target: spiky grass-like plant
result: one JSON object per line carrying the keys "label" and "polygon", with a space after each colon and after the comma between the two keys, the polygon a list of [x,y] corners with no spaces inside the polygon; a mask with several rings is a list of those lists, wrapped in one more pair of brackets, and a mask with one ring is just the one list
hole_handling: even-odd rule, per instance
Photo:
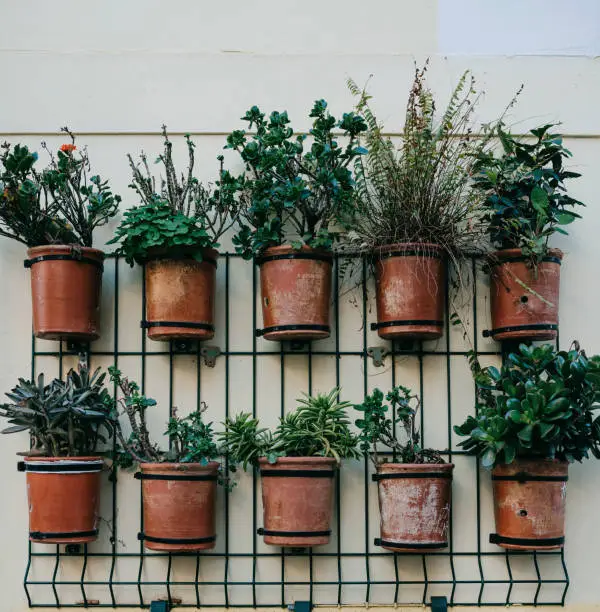
{"label": "spiky grass-like plant", "polygon": [[427,62],[423,68],[417,68],[408,100],[404,130],[397,145],[384,132],[369,104],[371,96],[352,81],[348,80],[348,87],[358,99],[357,109],[365,118],[369,128],[365,136],[368,154],[356,160],[357,204],[357,220],[352,237],[354,245],[363,251],[372,251],[384,245],[413,242],[438,244],[455,264],[467,253],[479,252],[485,233],[482,215],[483,200],[480,193],[471,189],[471,176],[474,163],[490,143],[494,131],[482,125],[482,133],[475,135],[473,112],[482,94],[476,90],[474,77],[468,71],[463,74],[455,88],[445,111],[438,120],[433,92],[426,85]]}

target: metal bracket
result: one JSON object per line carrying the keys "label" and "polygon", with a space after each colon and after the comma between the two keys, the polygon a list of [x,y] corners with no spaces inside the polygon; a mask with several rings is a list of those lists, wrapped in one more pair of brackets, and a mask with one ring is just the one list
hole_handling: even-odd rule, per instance
{"label": "metal bracket", "polygon": [[369,347],[367,350],[367,355],[372,358],[375,367],[382,367],[384,364],[384,358],[388,355],[389,351],[384,347],[377,346],[375,347]]}
{"label": "metal bracket", "polygon": [[150,603],[150,612],[170,612],[171,608],[169,601],[163,601],[155,600]]}
{"label": "metal bracket", "polygon": [[173,353],[180,354],[192,354],[197,353],[198,347],[196,340],[184,338],[174,339],[170,341],[171,349]]}
{"label": "metal bracket", "polygon": [[288,610],[295,612],[311,612],[313,607],[311,601],[296,601],[292,604],[288,605]]}
{"label": "metal bracket", "polygon": [[207,367],[214,368],[216,364],[217,357],[221,355],[221,351],[220,347],[216,346],[205,346],[201,348],[200,354],[204,359],[204,363]]}
{"label": "metal bracket", "polygon": [[431,599],[431,604],[430,604],[432,612],[447,612],[448,602],[446,596],[432,596]]}
{"label": "metal bracket", "polygon": [[301,352],[308,351],[310,346],[310,342],[298,340],[299,341],[291,341],[288,343],[283,343],[288,345],[289,351],[294,352]]}
{"label": "metal bracket", "polygon": [[66,544],[65,549],[65,553],[68,555],[76,555],[81,553],[81,548],[82,548],[81,544],[75,543],[73,544]]}
{"label": "metal bracket", "polygon": [[416,340],[411,338],[404,339],[397,339],[392,341],[392,345],[395,352],[408,352],[413,351]]}

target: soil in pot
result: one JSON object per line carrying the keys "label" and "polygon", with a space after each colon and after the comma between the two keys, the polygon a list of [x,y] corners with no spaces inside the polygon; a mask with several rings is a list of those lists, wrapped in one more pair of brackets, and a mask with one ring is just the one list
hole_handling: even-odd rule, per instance
{"label": "soil in pot", "polygon": [[149,260],[145,266],[146,302],[146,320],[145,324],[149,339],[166,341],[176,339],[208,340],[214,337],[214,302],[218,253],[212,249],[204,249],[202,262],[189,258],[181,258],[177,259],[159,258]]}
{"label": "soil in pot", "polygon": [[100,481],[103,462],[101,457],[27,457],[22,464],[26,474],[28,498],[30,541],[52,544],[69,543],[82,543],[94,541],[97,537],[99,515]]}
{"label": "soil in pot", "polygon": [[406,338],[411,339],[434,339],[442,336],[444,324],[444,308],[446,277],[445,262],[442,249],[438,245],[422,243],[405,243],[381,247],[375,254],[376,260],[375,264],[377,323],[371,325],[372,329],[377,329],[379,337],[386,339]]}
{"label": "soil in pot", "polygon": [[216,539],[215,508],[219,462],[210,462],[205,465],[194,463],[141,463],[139,477],[142,483],[143,523],[142,537],[146,548],[159,551],[180,552],[204,550],[214,548]]}
{"label": "soil in pot", "polygon": [[261,476],[264,526],[258,533],[263,536],[266,544],[284,547],[308,547],[326,544],[329,542],[336,464],[335,459],[320,457],[282,457],[274,464],[270,464],[266,458],[259,459]]}
{"label": "soil in pot", "polygon": [[533,340],[538,341],[556,339],[558,325],[560,274],[560,268],[563,252],[557,249],[550,249],[547,255],[536,268],[532,268],[519,249],[507,249],[495,252],[492,256],[494,263],[491,268],[491,304],[492,330],[488,333],[496,340]]}
{"label": "soil in pot", "polygon": [[33,330],[36,337],[45,339],[58,340],[66,338],[82,341],[91,341],[100,337],[100,303],[104,253],[99,250],[85,247],[55,246],[30,247],[25,265],[31,268],[31,279]]}
{"label": "soil in pot", "polygon": [[329,317],[333,258],[331,253],[304,247],[300,251],[289,246],[280,246],[267,249],[257,260],[260,270],[261,298],[263,317],[263,329],[259,332],[266,340],[281,341],[307,341],[327,338],[330,334]]}
{"label": "soil in pot", "polygon": [[518,550],[548,550],[562,547],[564,540],[565,510],[568,470],[568,463],[556,460],[530,459],[516,459],[512,464],[496,466],[492,473],[496,533],[490,536],[490,541],[504,548]]}
{"label": "soil in pot", "polygon": [[448,545],[448,530],[450,511],[453,464],[398,464],[390,463],[380,465],[374,478],[378,483],[380,514],[380,529],[381,537],[375,542],[384,548],[397,552],[422,552],[426,550],[443,548]]}

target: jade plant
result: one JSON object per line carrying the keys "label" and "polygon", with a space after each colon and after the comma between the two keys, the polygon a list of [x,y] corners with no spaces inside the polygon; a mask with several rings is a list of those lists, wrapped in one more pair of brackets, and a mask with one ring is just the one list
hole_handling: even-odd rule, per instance
{"label": "jade plant", "polygon": [[[409,389],[403,386],[396,386],[384,396],[383,392],[376,388],[373,393],[365,397],[363,403],[353,407],[363,415],[354,422],[359,430],[359,446],[364,455],[370,457],[376,467],[388,461],[390,453],[393,463],[412,464],[435,463],[445,463],[439,451],[422,447],[420,443],[420,435],[416,428],[415,421],[420,404],[419,398]],[[396,432],[398,425],[402,432],[403,442]]]}
{"label": "jade plant", "polygon": [[218,248],[220,237],[236,222],[238,211],[237,195],[238,185],[223,169],[223,158],[219,156],[219,177],[214,186],[204,184],[194,176],[195,160],[195,145],[189,134],[185,135],[188,158],[186,171],[178,174],[173,157],[173,143],[169,140],[166,126],[162,126],[163,152],[155,159],[163,173],[158,180],[151,170],[146,153],[141,152],[139,163],[134,161],[132,155],[127,155],[132,173],[132,182],[129,186],[138,194],[141,204],[125,211],[122,221],[109,245],[119,243],[117,251],[130,265],[143,263],[157,254],[177,258],[185,255],[202,262],[202,251],[207,248]]}
{"label": "jade plant", "polygon": [[29,150],[27,146],[3,143],[0,158],[0,235],[13,239],[30,247],[45,245],[68,245],[92,247],[94,231],[116,215],[121,198],[113,193],[107,181],[92,172],[87,149],[79,149],[75,143],[75,137],[66,126],[60,130],[68,136],[71,142],[62,145],[55,156],[44,142],[41,147],[49,154],[49,165],[45,169],[37,170],[38,154]]}
{"label": "jade plant", "polygon": [[597,412],[600,408],[600,356],[588,357],[575,342],[570,351],[558,350],[551,345],[531,346],[521,344],[518,350],[509,354],[504,365],[499,369],[493,366],[482,368],[475,362],[473,366],[477,393],[476,413],[454,429],[457,434],[466,437],[459,445],[469,452],[481,456],[483,467],[490,468],[502,463],[507,464],[522,456],[556,459],[572,462],[593,456],[600,459],[600,416]]}
{"label": "jade plant", "polygon": [[207,405],[202,403],[199,409],[185,417],[179,417],[173,408],[165,433],[169,437],[170,447],[168,451],[161,450],[157,443],[152,441],[148,430],[146,414],[147,409],[156,405],[156,401],[143,395],[137,383],[128,379],[115,367],[110,367],[109,372],[111,379],[119,389],[122,396],[116,401],[122,412],[126,417],[131,431],[127,438],[120,424],[116,430],[120,445],[116,457],[120,467],[129,467],[136,463],[168,462],[183,463],[199,463],[204,465],[221,455],[214,440],[215,436],[211,423],[204,423],[203,414],[207,409]]}
{"label": "jade plant", "polygon": [[92,375],[87,368],[81,366],[76,370],[71,370],[67,375],[65,380],[55,379],[46,384],[44,375],[40,374],[35,382],[20,378],[18,384],[7,396],[12,402],[0,405],[0,415],[8,420],[10,425],[1,432],[5,434],[29,431],[31,439],[31,449],[25,454],[31,456],[68,457],[93,455],[98,453],[97,448],[100,443],[106,443],[115,432],[115,419],[114,402],[104,384],[106,374],[97,369]]}
{"label": "jade plant", "polygon": [[228,456],[232,471],[239,464],[245,471],[249,466],[257,467],[259,458],[266,457],[270,463],[275,463],[278,457],[334,457],[338,463],[342,458],[356,458],[360,455],[357,448],[358,438],[349,428],[350,423],[346,411],[351,403],[338,401],[339,391],[337,387],[327,394],[319,394],[315,396],[306,396],[297,400],[299,405],[296,410],[281,418],[276,428],[272,431],[259,427],[259,421],[248,413],[242,412],[235,417],[226,419],[224,431],[218,435]]}
{"label": "jade plant", "polygon": [[495,131],[503,147],[500,157],[489,151],[482,151],[474,168],[473,186],[485,195],[485,213],[490,239],[494,246],[501,249],[518,248],[536,265],[547,253],[549,240],[554,233],[566,234],[564,227],[581,216],[573,209],[584,204],[566,194],[566,180],[579,177],[581,174],[564,169],[564,161],[571,157],[571,153],[564,145],[561,135],[553,132],[554,124],[547,124],[530,131],[531,139],[519,139],[508,133],[500,122]]}
{"label": "jade plant", "polygon": [[[240,190],[242,208],[239,228],[233,240],[237,251],[248,259],[261,254],[267,248],[288,243],[298,249],[304,246],[330,250],[340,234],[351,224],[354,198],[354,178],[351,168],[355,159],[367,151],[358,145],[358,135],[367,128],[362,116],[346,112],[339,121],[328,112],[326,100],[316,100],[309,116],[314,120],[309,133],[312,142],[308,147],[305,134],[294,135],[287,112],[273,112],[267,117],[254,105],[242,118],[255,133],[251,135],[244,130],[236,130],[227,137],[226,148],[238,152],[244,164],[245,173],[239,177],[228,176],[229,182]],[[341,145],[334,133],[336,129],[341,131],[346,143]]]}

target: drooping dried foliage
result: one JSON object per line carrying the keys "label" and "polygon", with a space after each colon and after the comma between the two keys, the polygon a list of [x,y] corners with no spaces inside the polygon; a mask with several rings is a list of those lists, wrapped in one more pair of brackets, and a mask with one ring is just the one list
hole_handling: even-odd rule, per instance
{"label": "drooping dried foliage", "polygon": [[437,120],[433,93],[426,85],[427,63],[422,69],[417,68],[408,100],[404,130],[398,144],[385,134],[369,104],[370,96],[350,79],[348,85],[352,93],[359,98],[357,109],[365,118],[369,127],[365,137],[368,154],[356,160],[356,168],[358,219],[352,236],[354,245],[365,251],[371,251],[382,245],[411,242],[432,243],[440,245],[454,262],[465,254],[479,251],[486,230],[482,222],[482,198],[480,192],[471,189],[471,173],[475,161],[490,144],[493,130],[483,125],[479,134],[475,132],[473,112],[482,94],[476,90],[474,77],[467,71],[462,75],[442,116]]}

